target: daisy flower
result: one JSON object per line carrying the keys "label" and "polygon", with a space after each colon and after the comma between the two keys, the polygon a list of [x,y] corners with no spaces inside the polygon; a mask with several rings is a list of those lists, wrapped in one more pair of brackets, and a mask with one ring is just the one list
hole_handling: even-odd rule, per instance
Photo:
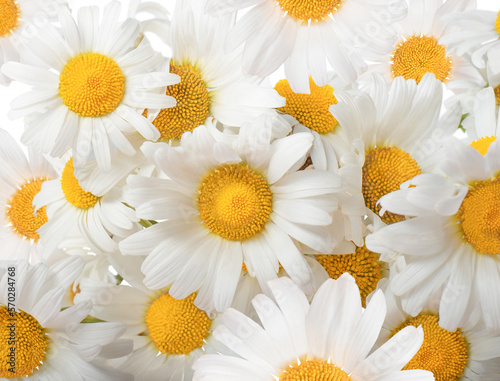
{"label": "daisy flower", "polygon": [[216,324],[216,315],[207,313],[193,305],[195,293],[179,301],[168,294],[168,288],[157,290],[148,290],[143,286],[143,274],[137,274],[143,260],[143,257],[123,257],[119,259],[115,256],[114,264],[118,264],[117,269],[132,286],[110,284],[90,279],[84,279],[80,284],[81,291],[74,297],[76,301],[92,300],[93,304],[92,316],[108,321],[122,322],[128,328],[122,337],[134,340],[134,350],[125,360],[117,364],[117,369],[133,374],[136,379],[145,379],[154,381],[167,380],[191,380],[193,372],[191,368],[194,361],[208,350],[213,340],[212,332]]}
{"label": "daisy flower", "polygon": [[338,155],[345,158],[345,162],[350,164],[348,176],[357,180],[352,182],[360,188],[368,214],[375,227],[402,220],[405,216],[389,213],[379,216],[380,207],[377,203],[382,196],[398,189],[402,183],[423,172],[431,172],[434,168],[438,151],[444,138],[451,135],[457,128],[461,116],[460,111],[456,109],[440,118],[442,95],[441,83],[435,79],[433,74],[426,74],[418,86],[413,79],[406,81],[401,77],[397,77],[389,90],[387,85],[379,75],[374,76],[374,82],[371,88],[371,95],[361,93],[356,97],[344,97],[343,101],[331,106],[330,110],[339,124],[330,141]]}
{"label": "daisy flower", "polygon": [[[300,0],[252,0],[246,1],[228,0],[207,0],[205,10],[213,15],[232,14],[244,9],[250,8],[231,30],[226,42],[227,50],[233,50],[244,42],[243,63],[243,70],[252,75],[266,76],[272,73],[284,63],[285,74],[295,92],[309,93],[309,75],[319,87],[327,84],[327,60],[336,72],[346,82],[350,83],[366,68],[362,56],[372,51],[375,46],[381,49],[386,48],[392,44],[394,36],[390,29],[391,23],[403,17],[406,13],[406,5],[404,1],[381,0],[375,3],[367,0],[326,0],[313,2]],[[377,34],[370,30],[371,25],[377,29]]]}
{"label": "daisy flower", "polygon": [[29,44],[29,48],[45,63],[43,68],[11,62],[2,66],[2,72],[11,78],[32,86],[32,91],[18,97],[12,103],[12,116],[29,115],[35,112],[42,114],[25,131],[21,138],[21,142],[37,151],[49,154],[54,157],[60,156],[72,147],[76,166],[83,167],[87,159],[94,155],[102,169],[110,169],[110,147],[115,147],[124,153],[133,154],[134,150],[123,134],[136,130],[147,140],[157,140],[160,135],[156,128],[141,114],[145,108],[167,108],[175,105],[174,99],[158,92],[167,85],[177,83],[179,77],[166,73],[151,73],[164,59],[153,51],[145,38],[135,47],[135,41],[140,31],[139,23],[131,18],[119,23],[120,5],[115,0],[104,8],[104,13],[101,19],[97,7],[82,7],[78,13],[78,25],[68,11],[60,11],[61,34],[55,28],[47,26]]}
{"label": "daisy flower", "polygon": [[[56,11],[67,3],[62,0],[48,0],[44,1],[28,0],[2,0],[0,3],[0,13],[2,17],[0,24],[0,66],[7,61],[25,61],[29,62],[32,58],[28,49],[24,45],[34,34],[34,30],[38,30],[42,23],[44,25],[56,20]],[[11,83],[11,79],[0,73],[0,85],[8,85]]]}
{"label": "daisy flower", "polygon": [[190,0],[176,3],[171,31],[172,58],[170,62],[170,72],[180,76],[181,82],[167,88],[166,94],[175,98],[178,104],[174,107],[161,110],[154,118],[150,118],[165,140],[179,139],[185,131],[190,131],[203,124],[208,117],[212,116],[225,125],[237,127],[262,115],[276,113],[275,108],[284,105],[284,99],[277,94],[275,90],[259,85],[260,79],[244,77],[241,71],[241,54],[235,53],[226,56],[223,50],[223,41],[234,21],[230,16],[211,18],[203,14],[200,0]]}
{"label": "daisy flower", "polygon": [[[126,328],[120,323],[79,323],[87,316],[91,309],[91,302],[79,303],[61,311],[63,297],[69,286],[82,270],[83,264],[80,258],[70,258],[51,267],[41,263],[31,266],[25,261],[10,266],[2,265],[0,269],[1,284],[0,289],[0,336],[1,344],[0,377],[18,380],[69,380],[107,381],[112,380],[134,380],[131,375],[105,366],[98,358],[98,354],[111,358],[130,350],[130,342],[116,341]],[[8,292],[9,288],[15,288],[15,302],[12,301],[13,292]],[[16,335],[12,344],[12,331]]]}
{"label": "daisy flower", "polygon": [[264,295],[259,295],[253,299],[252,303],[260,318],[262,326],[235,310],[229,308],[221,317],[221,325],[214,330],[214,337],[234,352],[234,354],[208,354],[200,358],[193,366],[195,371],[193,380],[207,380],[236,379],[244,381],[273,380],[287,381],[298,380],[337,380],[341,381],[400,380],[422,381],[434,379],[429,371],[418,370],[400,371],[418,350],[423,340],[422,328],[408,327],[402,330],[384,345],[368,355],[379,334],[386,312],[384,295],[380,290],[375,293],[365,309],[361,307],[358,290],[353,278],[345,274],[337,280],[328,280],[319,288],[310,305],[305,296],[289,278],[282,278],[269,282],[277,302]]}
{"label": "daisy flower", "polygon": [[397,76],[402,76],[406,79],[415,79],[418,84],[426,73],[432,73],[437,79],[446,84],[457,79],[466,79],[476,81],[481,80],[472,66],[464,59],[453,52],[446,51],[448,47],[439,43],[441,37],[446,34],[454,32],[454,28],[440,20],[443,16],[452,12],[462,11],[470,8],[476,3],[472,0],[423,0],[421,1],[409,1],[408,16],[396,25],[398,32],[395,44],[387,51],[380,51],[378,57],[373,57],[374,64],[370,65],[367,74],[379,71],[390,84]]}
{"label": "daisy flower", "polygon": [[30,152],[30,159],[28,160],[21,148],[8,132],[0,128],[0,213],[2,221],[0,228],[0,239],[2,246],[0,258],[11,259],[13,255],[18,259],[28,259],[38,260],[35,255],[37,251],[37,246],[40,236],[37,230],[48,221],[45,208],[39,209],[36,213],[32,203],[33,199],[40,191],[43,183],[49,179],[56,178],[57,174],[52,167],[41,155]]}
{"label": "daisy flower", "polygon": [[367,237],[366,244],[370,250],[383,253],[399,252],[405,255],[408,266],[393,279],[392,289],[396,295],[401,296],[406,313],[416,315],[421,311],[427,298],[442,287],[447,295],[440,302],[439,310],[440,326],[451,331],[456,330],[467,308],[475,307],[475,301],[479,300],[480,309],[489,330],[500,332],[500,224],[497,217],[500,206],[499,192],[500,144],[496,139],[499,123],[496,117],[493,90],[489,87],[490,102],[480,102],[478,111],[475,116],[476,130],[480,138],[468,144],[452,137],[445,147],[444,159],[440,167],[446,176],[434,174],[422,174],[402,184],[401,189],[380,199],[382,210],[413,217],[383,228]]}
{"label": "daisy flower", "polygon": [[335,244],[324,227],[332,223],[331,213],[336,207],[335,193],[340,190],[340,179],[318,170],[299,171],[312,144],[312,137],[309,133],[296,134],[277,140],[270,144],[259,143],[253,152],[240,153],[213,138],[204,125],[189,134],[184,134],[179,147],[172,147],[164,143],[145,143],[142,149],[151,161],[167,175],[170,179],[154,179],[133,175],[128,177],[127,203],[135,207],[138,218],[160,220],[158,224],[136,233],[120,242],[121,253],[135,255],[149,255],[142,266],[147,288],[158,289],[173,284],[169,292],[173,297],[181,299],[199,290],[194,303],[201,309],[221,311],[230,306],[241,271],[243,260],[250,274],[257,277],[263,289],[267,280],[275,278],[280,264],[298,284],[312,286],[311,270],[292,238],[318,251],[330,252]]}
{"label": "daisy flower", "polygon": [[59,179],[51,180],[44,183],[41,190],[33,199],[33,203],[37,209],[45,206],[49,222],[38,229],[42,237],[39,246],[39,252],[42,258],[48,258],[56,247],[77,227],[79,233],[92,248],[98,252],[111,252],[117,249],[118,245],[113,237],[124,237],[132,233],[137,221],[134,211],[124,203],[123,192],[120,181],[124,181],[124,177],[118,178],[112,174],[105,176],[96,176],[103,181],[93,181],[92,192],[84,190],[75,176],[74,171],[73,159],[69,158]]}
{"label": "daisy flower", "polygon": [[[489,70],[496,74],[500,71],[500,67],[497,62],[500,51],[500,12],[491,11],[482,9],[474,9],[461,12],[456,12],[444,15],[442,20],[456,28],[452,33],[445,34],[439,42],[448,46],[448,50],[454,51],[460,56],[470,51],[472,63],[479,68],[485,68],[487,62]],[[491,58],[486,60],[485,57]]]}
{"label": "daisy flower", "polygon": [[432,372],[436,381],[497,380],[500,369],[500,354],[496,348],[500,339],[499,334],[493,335],[486,330],[477,313],[477,309],[473,308],[469,311],[469,315],[456,330],[449,331],[439,326],[439,314],[433,305],[435,301],[439,304],[439,296],[427,302],[424,311],[415,316],[405,313],[401,307],[400,299],[389,290],[385,292],[387,304],[387,314],[379,338],[380,343],[387,341],[405,327],[410,326],[417,327],[421,326],[424,332],[424,338],[421,348],[403,369],[407,370],[414,369],[423,369]]}

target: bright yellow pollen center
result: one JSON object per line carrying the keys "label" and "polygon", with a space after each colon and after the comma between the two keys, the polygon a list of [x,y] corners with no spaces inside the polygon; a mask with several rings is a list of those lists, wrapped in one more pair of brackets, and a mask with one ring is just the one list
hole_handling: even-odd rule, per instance
{"label": "bright yellow pollen center", "polygon": [[490,136],[488,137],[483,137],[476,140],[470,143],[470,146],[474,148],[480,153],[484,156],[487,152],[490,145],[492,143],[496,140],[496,136]]}
{"label": "bright yellow pollen center", "polygon": [[452,381],[459,380],[466,366],[468,357],[468,345],[462,333],[458,330],[451,332],[439,327],[438,322],[438,316],[431,313],[422,313],[414,317],[410,317],[398,328],[392,332],[392,336],[405,327],[410,326],[419,327],[421,324],[424,332],[424,340],[419,350],[409,363],[402,370],[421,369],[433,372],[436,381]]}
{"label": "bright yellow pollen center", "polygon": [[97,53],[89,53],[76,56],[66,64],[60,76],[59,91],[65,105],[72,111],[81,116],[88,117],[98,117],[109,114],[115,110],[121,102],[123,98],[125,90],[125,78],[117,64],[114,60]]}
{"label": "bright yellow pollen center", "polygon": [[6,216],[9,222],[11,223],[13,231],[23,237],[34,240],[36,242],[39,240],[39,234],[35,231],[48,221],[46,214],[46,207],[44,206],[37,211],[36,216],[34,206],[32,205],[34,196],[39,193],[43,183],[46,179],[39,178],[37,179],[32,179],[20,187],[13,196],[7,203],[6,212]]}
{"label": "bright yellow pollen center", "polygon": [[467,194],[458,210],[457,217],[462,229],[464,239],[476,249],[479,253],[492,255],[496,255],[500,254],[500,177],[493,180],[481,181],[477,182],[470,186]]}
{"label": "bright yellow pollen center", "polygon": [[309,20],[318,21],[324,20],[328,15],[337,11],[343,0],[278,0],[278,3],[282,10],[292,17],[296,19],[305,21]]}
{"label": "bright yellow pollen center", "polygon": [[[399,189],[401,184],[406,181],[421,173],[420,169],[416,161],[407,152],[395,147],[379,147],[371,150],[366,153],[365,160],[362,170],[362,190],[366,206],[377,215],[381,207],[376,204],[382,196]],[[404,216],[399,215],[387,212],[380,218],[387,224],[399,221],[404,220]]]}
{"label": "bright yellow pollen center", "polygon": [[198,69],[190,65],[180,65],[178,66],[170,64],[170,72],[178,75],[182,78],[180,83],[167,87],[166,94],[175,98],[177,102],[176,106],[171,108],[162,109],[154,120],[153,124],[165,139],[180,139],[184,132],[191,131],[195,128],[203,124],[210,113],[210,99],[208,90],[206,84],[202,79]]}
{"label": "bright yellow pollen center", "polygon": [[94,206],[100,198],[90,192],[86,192],[81,188],[77,179],[74,175],[74,171],[73,160],[69,159],[64,168],[61,179],[61,183],[62,189],[65,195],[66,200],[73,205],[78,208],[84,209],[88,209]]}
{"label": "bright yellow pollen center", "polygon": [[209,335],[211,320],[205,312],[197,308],[193,303],[196,295],[193,294],[184,299],[178,300],[174,298],[167,293],[163,293],[155,300],[151,304],[146,313],[145,319],[149,336],[159,351],[166,354],[179,355],[185,355],[202,346],[205,338]]}
{"label": "bright yellow pollen center", "polygon": [[359,288],[361,298],[363,306],[365,306],[366,298],[376,287],[381,277],[381,265],[378,259],[379,255],[370,251],[364,246],[357,247],[355,253],[340,255],[335,254],[325,255],[315,255],[316,260],[325,268],[330,278],[337,279],[344,273],[347,272],[354,277]]}
{"label": "bright yellow pollen center", "polygon": [[14,0],[0,0],[0,37],[9,35],[18,27],[20,15],[19,7]]}
{"label": "bright yellow pollen center", "polygon": [[418,84],[426,72],[433,73],[437,79],[444,83],[448,80],[451,72],[452,63],[450,58],[446,56],[445,47],[439,44],[435,38],[426,36],[412,36],[402,43],[394,50],[393,55],[392,73],[394,77],[403,76],[406,80],[411,79],[415,79]]}
{"label": "bright yellow pollen center", "polygon": [[333,93],[334,89],[329,85],[320,87],[315,84],[311,77],[309,78],[310,90],[310,94],[306,94],[294,93],[286,79],[280,80],[275,86],[275,90],[282,96],[286,98],[286,106],[279,108],[279,110],[292,116],[296,119],[303,125],[321,134],[326,133],[333,132],[338,123],[337,121],[329,111],[329,106],[338,102]]}
{"label": "bright yellow pollen center", "polygon": [[206,227],[211,231],[229,240],[236,240],[241,241],[252,237],[262,230],[269,219],[272,208],[272,194],[265,179],[250,168],[241,164],[233,164],[223,166],[209,173],[201,182],[199,197],[200,216]]}
{"label": "bright yellow pollen center", "polygon": [[279,377],[279,381],[350,381],[351,379],[344,371],[332,364],[324,361],[312,360],[308,360],[297,364],[293,364],[284,370]]}
{"label": "bright yellow pollen center", "polygon": [[500,10],[497,15],[497,17],[495,21],[495,30],[500,36]]}
{"label": "bright yellow pollen center", "polygon": [[10,311],[4,306],[0,306],[0,378],[9,378],[24,377],[32,375],[42,364],[45,358],[48,345],[48,339],[46,331],[34,317],[24,311],[18,312]]}

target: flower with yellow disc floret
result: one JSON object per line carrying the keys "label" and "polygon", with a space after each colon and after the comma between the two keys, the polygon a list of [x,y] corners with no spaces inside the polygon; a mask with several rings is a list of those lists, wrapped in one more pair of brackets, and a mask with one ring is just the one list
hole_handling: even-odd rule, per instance
{"label": "flower with yellow disc floret", "polygon": [[400,370],[419,349],[424,337],[422,327],[407,326],[377,350],[368,355],[380,331],[386,311],[385,299],[381,289],[374,293],[365,310],[361,306],[358,289],[353,278],[344,273],[338,280],[329,279],[321,285],[310,304],[300,289],[288,278],[282,278],[268,282],[275,300],[261,294],[251,301],[260,319],[261,325],[239,312],[230,308],[220,317],[221,323],[214,331],[213,336],[231,351],[221,349],[218,354],[207,354],[195,362],[193,380],[216,381],[226,374],[235,379],[260,381],[271,380],[301,381],[306,380],[320,381],[327,380],[343,381],[396,379],[401,380],[429,381],[434,379],[430,372],[422,370]]}
{"label": "flower with yellow disc floret", "polygon": [[[441,299],[439,310],[439,326],[454,332],[469,308],[475,308],[478,300],[487,328],[491,331],[500,332],[500,181],[499,177],[500,169],[500,143],[497,139],[496,109],[493,89],[487,88],[478,94],[474,120],[477,139],[469,144],[451,137],[445,147],[441,169],[447,177],[435,174],[422,174],[402,184],[401,189],[383,197],[380,201],[382,210],[413,217],[383,228],[367,237],[367,248],[380,253],[392,253],[399,252],[405,255],[408,266],[394,278],[392,289],[396,295],[401,296],[405,311],[414,316],[422,310],[426,297],[443,288],[447,295]],[[489,95],[485,100],[484,93]]]}
{"label": "flower with yellow disc floret", "polygon": [[[40,113],[21,137],[22,142],[37,151],[57,157],[72,149],[76,168],[83,168],[89,159],[95,157],[100,168],[109,170],[114,148],[131,156],[136,151],[125,134],[137,130],[145,140],[157,140],[161,133],[141,114],[145,108],[167,108],[176,105],[175,99],[158,93],[159,89],[178,82],[179,76],[156,71],[163,62],[163,57],[154,52],[146,39],[135,45],[140,29],[139,22],[131,18],[119,23],[120,6],[118,2],[113,1],[106,6],[102,18],[93,7],[83,7],[78,11],[78,24],[67,10],[59,13],[62,34],[49,24],[27,44],[39,58],[40,67],[11,62],[2,66],[2,72],[10,78],[33,86],[33,92],[21,95],[12,105],[12,116],[30,115],[34,112]],[[99,25],[94,32],[93,25]]]}

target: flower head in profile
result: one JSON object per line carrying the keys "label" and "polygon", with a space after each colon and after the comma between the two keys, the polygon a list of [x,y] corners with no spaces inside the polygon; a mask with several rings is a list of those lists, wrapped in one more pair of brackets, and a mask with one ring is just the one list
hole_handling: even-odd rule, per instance
{"label": "flower head in profile", "polygon": [[260,325],[235,309],[228,309],[221,317],[222,324],[216,328],[213,335],[230,350],[219,354],[208,354],[200,358],[193,366],[195,372],[193,380],[219,380],[224,376],[244,381],[273,380],[287,381],[300,380],[336,380],[340,381],[395,380],[429,381],[434,379],[430,372],[422,370],[401,370],[420,348],[423,340],[423,331],[421,327],[406,327],[379,348],[369,354],[379,334],[386,312],[385,298],[381,290],[374,293],[365,310],[361,306],[358,289],[352,276],[345,274],[336,280],[329,279],[319,288],[310,304],[302,291],[288,278],[282,278],[268,282],[275,300],[262,294],[255,297],[252,302],[262,324]]}
{"label": "flower head in profile", "polygon": [[32,204],[34,198],[41,190],[42,184],[46,181],[57,177],[56,172],[43,156],[30,151],[30,158],[28,159],[21,148],[8,132],[0,128],[0,214],[2,221],[0,228],[0,239],[2,246],[0,258],[5,259],[30,259],[35,262],[39,260],[36,254],[40,235],[37,230],[49,220],[44,207],[36,211]]}
{"label": "flower head in profile", "polygon": [[2,73],[14,79],[34,87],[31,91],[18,97],[12,104],[12,116],[39,114],[20,138],[22,142],[37,151],[59,157],[72,147],[76,168],[83,167],[89,158],[95,157],[101,169],[109,169],[113,147],[131,156],[135,151],[123,133],[136,130],[147,140],[157,140],[160,135],[151,122],[141,115],[145,108],[167,108],[175,105],[174,99],[158,92],[167,85],[179,82],[178,76],[167,73],[152,72],[164,61],[161,56],[154,52],[145,38],[137,47],[135,43],[140,31],[139,23],[131,18],[119,23],[120,7],[119,2],[113,1],[105,7],[103,16],[99,18],[99,9],[94,7],[82,7],[78,13],[78,24],[68,11],[60,11],[61,33],[53,27],[48,26],[29,42],[30,50],[40,58],[40,66],[27,65],[13,62],[7,63],[2,67]]}
{"label": "flower head in profile", "polygon": [[123,173],[116,167],[116,171],[104,172],[99,170],[94,161],[92,176],[86,177],[88,188],[83,189],[76,175],[73,159],[69,157],[59,178],[45,182],[41,190],[33,199],[33,204],[37,210],[45,209],[49,221],[37,230],[42,236],[39,247],[40,256],[46,260],[68,235],[77,231],[87,245],[98,253],[105,252],[112,252],[118,248],[117,237],[125,237],[135,231],[137,219],[132,209],[124,203],[123,192],[124,178],[129,173]]}

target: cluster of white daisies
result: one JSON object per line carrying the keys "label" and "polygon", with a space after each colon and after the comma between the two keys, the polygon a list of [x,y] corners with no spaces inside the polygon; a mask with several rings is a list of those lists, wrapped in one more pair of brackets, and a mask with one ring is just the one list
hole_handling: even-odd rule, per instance
{"label": "cluster of white daisies", "polygon": [[474,0],[178,0],[171,15],[158,2],[109,0],[100,6],[71,10],[64,0],[0,0],[0,84],[7,87],[14,80],[31,88],[11,102],[9,118],[25,118],[21,148],[5,129],[0,129],[0,379],[72,380],[355,381],[500,380],[500,140],[500,13],[477,9]]}

